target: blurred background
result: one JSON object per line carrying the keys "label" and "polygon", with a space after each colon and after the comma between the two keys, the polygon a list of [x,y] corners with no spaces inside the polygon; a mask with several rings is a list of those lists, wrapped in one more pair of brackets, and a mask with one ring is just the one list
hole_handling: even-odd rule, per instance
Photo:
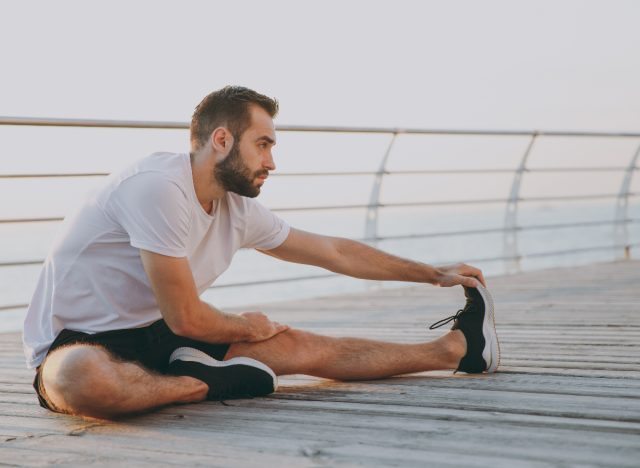
{"label": "blurred background", "polygon": [[[188,123],[195,106],[207,93],[231,83],[250,87],[280,100],[278,143],[274,152],[278,169],[266,183],[259,200],[298,229],[362,239],[389,252],[434,264],[462,261],[475,264],[491,275],[555,266],[570,266],[637,256],[640,239],[640,177],[637,170],[640,139],[640,35],[640,3],[633,1],[328,1],[313,3],[289,1],[134,1],[0,2],[1,71],[0,78],[0,116],[7,117],[0,129],[0,328],[18,330],[43,261],[66,215],[109,174],[154,151],[188,152],[187,129],[103,128],[19,125],[11,118],[94,119]],[[282,263],[252,251],[239,251],[234,264],[203,297],[222,307],[400,286],[336,277],[316,268]],[[298,131],[331,127],[333,131]]]}

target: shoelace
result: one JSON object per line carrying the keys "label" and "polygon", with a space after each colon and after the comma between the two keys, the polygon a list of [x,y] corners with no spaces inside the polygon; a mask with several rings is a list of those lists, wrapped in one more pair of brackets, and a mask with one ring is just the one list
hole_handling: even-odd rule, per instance
{"label": "shoelace", "polygon": [[460,309],[453,315],[435,322],[431,325],[429,327],[430,330],[432,330],[443,326],[450,322],[451,322],[457,319],[464,311],[464,309]]}

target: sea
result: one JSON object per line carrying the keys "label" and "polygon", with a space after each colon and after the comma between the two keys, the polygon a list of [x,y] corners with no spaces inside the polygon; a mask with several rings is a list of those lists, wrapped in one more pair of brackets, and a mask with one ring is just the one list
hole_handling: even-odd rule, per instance
{"label": "sea", "polygon": [[[625,256],[615,229],[617,195],[638,141],[600,138],[542,138],[534,144],[522,182],[517,217],[517,252],[522,258],[518,265],[506,259],[503,227],[515,172],[529,143],[529,137],[404,136],[395,139],[388,156],[378,198],[372,189],[391,140],[390,135],[301,133],[279,133],[275,153],[277,169],[266,182],[259,200],[295,228],[327,235],[363,239],[375,234],[378,240],[366,242],[392,254],[435,265],[463,262],[482,268],[490,286],[491,277],[512,272],[611,261]],[[33,265],[0,267],[0,332],[20,330],[26,309],[9,307],[28,303],[45,258],[62,225],[59,221],[19,223],[6,220],[65,216],[73,212],[86,196],[104,183],[104,176],[89,175],[76,177],[0,178],[0,240],[0,263],[35,261]],[[146,130],[0,127],[0,175],[108,173],[120,170],[135,159],[157,150],[185,152],[187,135],[183,130]],[[407,283],[367,281],[332,274],[315,267],[282,262],[254,251],[240,250],[229,268],[202,297],[220,308],[255,310],[259,304],[388,288],[407,287]],[[627,243],[635,246],[630,252],[633,258],[640,256],[640,175],[634,174],[626,213]],[[383,205],[374,210],[363,207],[373,201]],[[310,209],[351,205],[351,208]],[[424,205],[397,206],[393,204],[424,203]],[[555,197],[575,197],[567,200],[549,200]]]}

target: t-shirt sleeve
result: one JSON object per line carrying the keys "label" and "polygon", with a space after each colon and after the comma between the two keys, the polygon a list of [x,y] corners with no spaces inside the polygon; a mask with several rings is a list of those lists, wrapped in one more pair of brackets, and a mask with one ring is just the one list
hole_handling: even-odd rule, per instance
{"label": "t-shirt sleeve", "polygon": [[176,182],[166,178],[162,173],[150,172],[144,172],[133,176],[120,183],[109,198],[109,208],[112,216],[129,235],[131,246],[161,254],[174,257],[187,257],[187,243],[190,220],[189,200],[187,196]]}
{"label": "t-shirt sleeve", "polygon": [[246,220],[244,241],[242,247],[247,248],[256,248],[265,250],[269,250],[277,247],[285,241],[290,231],[290,226],[283,220],[255,200],[246,198]]}

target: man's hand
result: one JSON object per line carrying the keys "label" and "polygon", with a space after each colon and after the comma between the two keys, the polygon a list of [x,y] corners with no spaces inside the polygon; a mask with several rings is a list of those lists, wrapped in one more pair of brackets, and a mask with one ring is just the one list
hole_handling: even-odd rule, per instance
{"label": "man's hand", "polygon": [[246,319],[249,325],[250,335],[249,339],[246,341],[253,342],[263,341],[289,329],[289,326],[272,321],[264,314],[260,312],[246,312],[241,314],[242,317]]}
{"label": "man's hand", "polygon": [[486,287],[486,284],[481,270],[466,264],[460,263],[451,265],[443,266],[437,268],[438,273],[436,277],[435,285],[443,287],[449,287],[459,285],[475,288],[480,284]]}

